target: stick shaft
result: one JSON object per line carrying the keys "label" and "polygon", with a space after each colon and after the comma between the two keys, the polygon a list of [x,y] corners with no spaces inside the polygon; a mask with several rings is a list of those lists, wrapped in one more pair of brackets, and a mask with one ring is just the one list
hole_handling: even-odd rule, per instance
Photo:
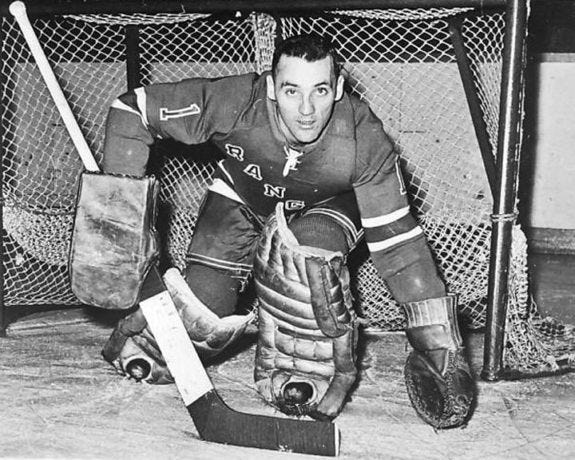
{"label": "stick shaft", "polygon": [[61,116],[84,165],[88,171],[99,171],[99,168],[83,135],[51,67],[28,18],[24,3],[20,1],[15,1],[10,6],[10,10],[19,26],[22,33],[29,47],[35,61],[38,66],[40,73]]}
{"label": "stick shaft", "polygon": [[163,356],[174,379],[178,390],[186,406],[191,404],[213,388],[211,381],[191,341],[168,292],[164,291],[145,300],[141,301],[139,305],[158,344]]}

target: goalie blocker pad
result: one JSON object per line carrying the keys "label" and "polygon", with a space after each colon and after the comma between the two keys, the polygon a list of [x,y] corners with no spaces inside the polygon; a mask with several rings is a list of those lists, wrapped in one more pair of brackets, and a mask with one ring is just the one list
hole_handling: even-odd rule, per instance
{"label": "goalie blocker pad", "polygon": [[69,269],[72,290],[79,300],[86,304],[108,309],[127,309],[136,305],[146,275],[159,256],[155,226],[158,183],[154,177],[141,178],[84,172],[81,177],[76,207],[76,213],[71,243]]}
{"label": "goalie blocker pad", "polygon": [[333,419],[341,411],[348,393],[356,379],[355,352],[357,337],[356,317],[351,307],[351,295],[349,289],[349,276],[342,254],[299,245],[286,223],[280,203],[264,230],[258,246],[254,266],[254,273],[259,303],[259,328],[256,358],[255,379],[258,390],[269,403],[288,415],[308,415],[317,419]]}

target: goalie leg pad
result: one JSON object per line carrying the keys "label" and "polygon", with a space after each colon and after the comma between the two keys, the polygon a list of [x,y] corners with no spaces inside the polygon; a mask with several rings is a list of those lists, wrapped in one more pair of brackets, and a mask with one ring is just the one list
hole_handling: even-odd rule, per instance
{"label": "goalie leg pad", "polygon": [[166,384],[173,383],[174,380],[165,362],[159,353],[152,352],[154,345],[150,345],[149,341],[143,341],[144,333],[138,336],[128,338],[116,359],[111,362],[116,369],[120,374],[136,380],[151,384]]}
{"label": "goalie leg pad", "polygon": [[[165,274],[163,279],[181,317],[184,325],[200,356],[208,358],[216,355],[236,341],[244,332],[247,326],[253,319],[253,314],[242,316],[236,315],[223,318],[219,318],[197,299],[177,269],[169,269]],[[173,380],[154,337],[148,327],[140,309],[120,321],[102,351],[104,358],[109,362],[122,374],[151,383],[171,383]]]}
{"label": "goalie leg pad", "polygon": [[355,315],[351,307],[351,296],[349,292],[349,280],[342,254],[299,245],[288,228],[280,204],[264,229],[255,258],[254,272],[259,303],[259,328],[255,375],[256,385],[265,399],[283,412],[292,415],[307,415],[320,419],[331,419],[338,415],[344,404],[347,395],[356,378],[355,349],[357,332]]}
{"label": "goalie leg pad", "polygon": [[120,374],[136,380],[152,384],[159,384],[172,383],[173,379],[149,330],[144,316],[139,308],[135,312],[120,320],[103,348],[102,353],[103,358],[113,365]]}
{"label": "goalie leg pad", "polygon": [[156,204],[158,193],[158,183],[153,177],[137,178],[83,172],[76,207],[76,213],[70,251],[69,268],[72,290],[79,300],[86,304],[108,309],[127,309],[136,305],[142,285],[149,270],[158,257],[157,235],[155,230]]}
{"label": "goalie leg pad", "polygon": [[465,424],[471,415],[476,397],[476,387],[466,357],[458,327],[456,312],[456,299],[453,295],[440,298],[408,303],[403,305],[407,315],[407,338],[414,349],[410,354],[406,362],[405,371],[406,388],[411,402],[418,415],[427,423],[437,429],[453,428]]}
{"label": "goalie leg pad", "polygon": [[174,268],[167,270],[163,278],[164,282],[188,332],[190,337],[199,353],[205,357],[210,357],[218,354],[242,336],[248,324],[252,322],[255,314],[241,315],[233,315],[220,318],[214,313],[196,297],[179,271]]}
{"label": "goalie leg pad", "polygon": [[357,378],[357,371],[355,363],[355,351],[357,347],[357,327],[343,335],[333,339],[334,351],[334,374],[327,391],[317,407],[311,415],[314,418],[320,420],[329,420],[335,418],[338,414],[342,404],[341,399],[341,395],[347,395]]}
{"label": "goalie leg pad", "polygon": [[305,263],[310,292],[310,299],[315,318],[322,332],[329,337],[338,337],[349,332],[351,316],[348,306],[351,302],[349,287],[349,273],[341,257],[329,259],[318,257],[306,257]]}
{"label": "goalie leg pad", "polygon": [[128,339],[142,332],[145,328],[147,323],[142,312],[138,309],[133,313],[126,316],[119,321],[105,345],[102,351],[102,354],[107,361],[111,362],[116,360]]}

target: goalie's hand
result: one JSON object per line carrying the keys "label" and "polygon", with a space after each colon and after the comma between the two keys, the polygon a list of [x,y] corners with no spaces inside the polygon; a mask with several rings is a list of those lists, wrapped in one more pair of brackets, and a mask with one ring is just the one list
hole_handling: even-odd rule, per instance
{"label": "goalie's hand", "polygon": [[475,398],[475,384],[464,353],[464,349],[454,350],[435,350],[434,354],[415,350],[410,353],[405,366],[405,377],[406,387],[411,403],[418,414],[425,422],[438,429],[454,428],[465,424],[470,417]]}
{"label": "goalie's hand", "polygon": [[475,404],[476,386],[466,356],[458,326],[456,296],[450,296],[403,304],[407,316],[407,337],[414,350],[410,353],[405,366],[405,373],[406,388],[411,402],[418,415],[426,422],[437,429],[453,428],[464,425],[470,417]]}

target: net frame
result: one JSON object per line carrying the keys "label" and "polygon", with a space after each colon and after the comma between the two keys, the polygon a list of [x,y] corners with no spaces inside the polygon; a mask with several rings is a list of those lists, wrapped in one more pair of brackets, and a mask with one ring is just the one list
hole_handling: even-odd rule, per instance
{"label": "net frame", "polygon": [[[507,305],[506,298],[509,282],[507,278],[513,238],[521,240],[521,232],[516,229],[516,187],[519,156],[521,117],[521,78],[523,58],[520,52],[525,31],[527,2],[518,0],[508,2],[495,0],[459,1],[431,1],[407,0],[369,1],[306,2],[297,0],[288,6],[275,1],[245,2],[238,0],[233,2],[221,1],[184,2],[186,13],[199,16],[214,13],[239,16],[246,15],[248,11],[283,15],[287,9],[313,14],[319,11],[338,9],[347,11],[348,15],[370,16],[371,12],[382,8],[421,9],[428,12],[432,18],[436,15],[435,9],[449,8],[456,14],[466,9],[505,8],[508,20],[506,27],[502,77],[499,122],[496,137],[479,133],[480,143],[496,145],[498,166],[495,170],[499,177],[494,178],[494,167],[489,165],[484,154],[485,167],[488,171],[489,182],[494,192],[492,248],[489,275],[489,286],[487,316],[487,342],[483,377],[489,379],[496,379],[502,376],[503,339],[502,335],[506,321],[508,329],[514,326],[506,312]],[[69,5],[30,2],[29,13],[39,16],[43,15],[108,13],[116,16],[121,12],[128,13],[133,17],[138,14],[166,14],[166,22],[173,22],[173,13],[182,16],[182,2],[155,2],[153,6],[132,2],[113,3],[101,2]],[[54,228],[58,213],[39,211],[43,217],[35,228],[41,233],[43,228]],[[9,215],[2,224],[14,227],[28,218],[20,215]],[[128,72],[138,67],[138,60],[131,61],[128,57]],[[53,263],[52,257],[58,258],[61,252],[56,250],[54,255],[42,256],[49,258],[41,262]],[[256,44],[256,55],[266,49],[265,44]],[[473,104],[481,106],[481,101],[471,102],[467,100],[473,113]],[[518,322],[532,324],[531,318],[524,318]],[[483,127],[475,125],[477,133],[486,132]],[[183,215],[190,212],[188,208],[176,211]],[[194,190],[194,185],[181,193],[189,193]],[[138,78],[127,76],[133,85]],[[553,367],[562,360],[554,359]],[[25,243],[31,247],[35,245],[33,241]],[[257,56],[265,61],[266,56]],[[134,23],[141,24],[141,18]],[[129,23],[125,30],[131,30]],[[532,326],[539,331],[539,325]],[[479,69],[467,69],[472,72]],[[125,19],[120,24],[126,25]],[[497,189],[493,184],[500,184]],[[6,204],[3,200],[3,211]]]}

